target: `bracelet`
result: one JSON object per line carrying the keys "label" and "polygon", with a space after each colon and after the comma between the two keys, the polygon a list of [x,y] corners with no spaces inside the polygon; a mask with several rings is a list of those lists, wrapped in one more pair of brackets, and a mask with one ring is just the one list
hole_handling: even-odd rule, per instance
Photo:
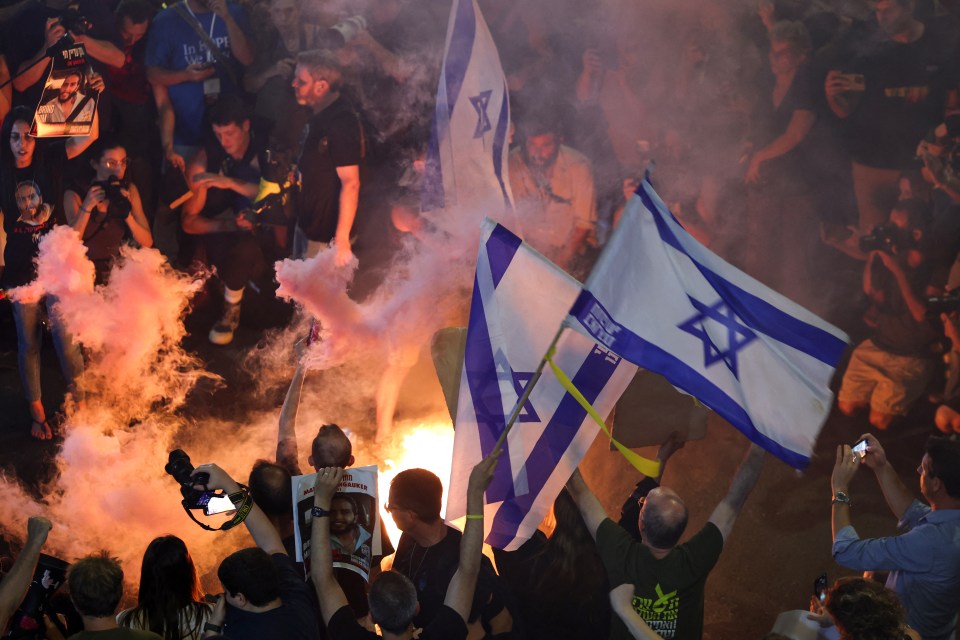
{"label": "bracelet", "polygon": [[466,517],[467,520],[481,520],[483,519],[483,515],[481,514],[467,514]]}
{"label": "bracelet", "polygon": [[221,633],[223,629],[223,625],[219,625],[209,622],[204,625],[203,631],[208,632]]}
{"label": "bracelet", "polygon": [[89,215],[93,212],[90,210],[88,210],[82,207],[79,208],[79,213],[81,214],[85,214]]}

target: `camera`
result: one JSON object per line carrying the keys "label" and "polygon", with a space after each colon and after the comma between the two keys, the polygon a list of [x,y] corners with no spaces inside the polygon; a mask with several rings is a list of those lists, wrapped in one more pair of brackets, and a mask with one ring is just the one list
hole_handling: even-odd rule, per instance
{"label": "camera", "polygon": [[105,193],[105,197],[108,202],[107,215],[110,218],[115,218],[121,220],[125,219],[132,213],[132,205],[130,201],[121,191],[128,186],[115,176],[110,176],[108,180],[94,182],[93,184],[101,186]]}
{"label": "camera", "polygon": [[57,18],[61,26],[68,32],[78,35],[83,35],[93,28],[93,24],[76,9],[68,7],[63,9],[58,9],[46,8],[46,17],[51,18]]}
{"label": "camera", "polygon": [[200,490],[193,488],[194,484],[205,485],[209,480],[209,475],[205,473],[200,473],[192,475],[195,469],[190,460],[189,456],[181,449],[177,449],[169,453],[168,462],[163,469],[169,474],[181,485],[180,490],[184,500],[184,506],[189,509],[203,509],[209,502],[210,498],[216,495],[213,491]]}
{"label": "camera", "polygon": [[868,234],[861,237],[859,241],[859,249],[864,253],[877,250],[892,254],[897,249],[903,247],[903,235],[900,229],[893,225],[887,224],[883,224],[876,227]]}

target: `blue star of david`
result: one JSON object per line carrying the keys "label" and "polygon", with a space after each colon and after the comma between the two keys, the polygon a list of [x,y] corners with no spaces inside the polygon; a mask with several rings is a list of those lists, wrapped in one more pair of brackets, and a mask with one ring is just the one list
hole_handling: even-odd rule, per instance
{"label": "blue star of david", "polygon": [[[495,355],[495,359],[497,370],[497,378],[501,381],[508,381],[512,383],[518,398],[522,395],[526,386],[533,377],[534,372],[519,372],[513,370],[502,351],[498,351]],[[540,422],[540,418],[535,410],[529,396],[522,408],[517,420],[519,422]]]}
{"label": "blue star of david", "polygon": [[[737,379],[739,379],[737,353],[757,337],[755,333],[746,326],[740,323],[734,313],[722,299],[711,306],[706,305],[690,297],[691,302],[699,313],[677,326],[683,331],[698,338],[703,342],[704,352],[704,366],[708,367],[722,361]],[[726,327],[727,337],[726,349],[721,349],[710,336],[706,327],[707,321],[712,321]]]}
{"label": "blue star of david", "polygon": [[487,114],[487,108],[492,94],[492,90],[482,91],[479,95],[468,98],[470,101],[477,113],[478,119],[477,125],[473,136],[475,139],[484,136],[482,135],[493,128]]}

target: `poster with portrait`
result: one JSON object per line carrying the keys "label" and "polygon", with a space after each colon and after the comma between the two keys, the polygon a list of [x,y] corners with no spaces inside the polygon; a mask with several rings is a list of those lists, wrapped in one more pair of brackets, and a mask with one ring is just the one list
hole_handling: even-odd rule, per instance
{"label": "poster with portrait", "polygon": [[[334,567],[353,571],[368,580],[373,557],[382,555],[381,540],[381,523],[379,518],[377,477],[378,471],[375,465],[346,469],[331,502],[330,531]],[[310,568],[310,544],[314,487],[316,479],[316,473],[292,477],[294,505],[296,559],[303,562],[308,576]]]}
{"label": "poster with portrait", "polygon": [[35,115],[33,132],[36,137],[83,136],[90,134],[99,99],[99,92],[91,87],[93,72],[83,44],[74,44],[60,48],[54,57]]}

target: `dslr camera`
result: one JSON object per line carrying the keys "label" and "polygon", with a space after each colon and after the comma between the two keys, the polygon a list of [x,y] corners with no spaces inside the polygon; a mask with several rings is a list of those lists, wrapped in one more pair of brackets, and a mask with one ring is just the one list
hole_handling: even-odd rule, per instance
{"label": "dslr camera", "polygon": [[105,192],[106,200],[108,201],[107,216],[115,219],[124,220],[129,216],[132,211],[132,205],[129,199],[122,193],[122,189],[126,188],[127,184],[118,179],[116,176],[112,176],[107,180],[94,182],[93,184],[101,186]]}
{"label": "dslr camera", "polygon": [[227,495],[204,489],[200,490],[194,488],[194,485],[206,485],[209,480],[209,474],[202,473],[193,474],[195,469],[190,460],[189,456],[181,449],[177,449],[169,453],[168,462],[164,468],[180,485],[180,491],[183,498],[182,503],[185,509],[203,510],[206,516],[233,510],[237,508]]}
{"label": "dslr camera", "polygon": [[63,9],[55,9],[46,7],[46,17],[51,18],[57,18],[61,26],[67,31],[77,35],[83,35],[93,28],[93,24],[75,8],[67,7]]}
{"label": "dslr camera", "polygon": [[881,224],[876,227],[868,234],[861,237],[859,241],[859,249],[863,252],[867,253],[871,251],[878,250],[892,255],[898,249],[904,247],[902,230],[895,226],[890,224]]}
{"label": "dslr camera", "polygon": [[926,302],[927,312],[928,316],[936,317],[943,313],[950,313],[960,310],[960,288],[956,288],[946,292],[944,295],[928,297]]}

